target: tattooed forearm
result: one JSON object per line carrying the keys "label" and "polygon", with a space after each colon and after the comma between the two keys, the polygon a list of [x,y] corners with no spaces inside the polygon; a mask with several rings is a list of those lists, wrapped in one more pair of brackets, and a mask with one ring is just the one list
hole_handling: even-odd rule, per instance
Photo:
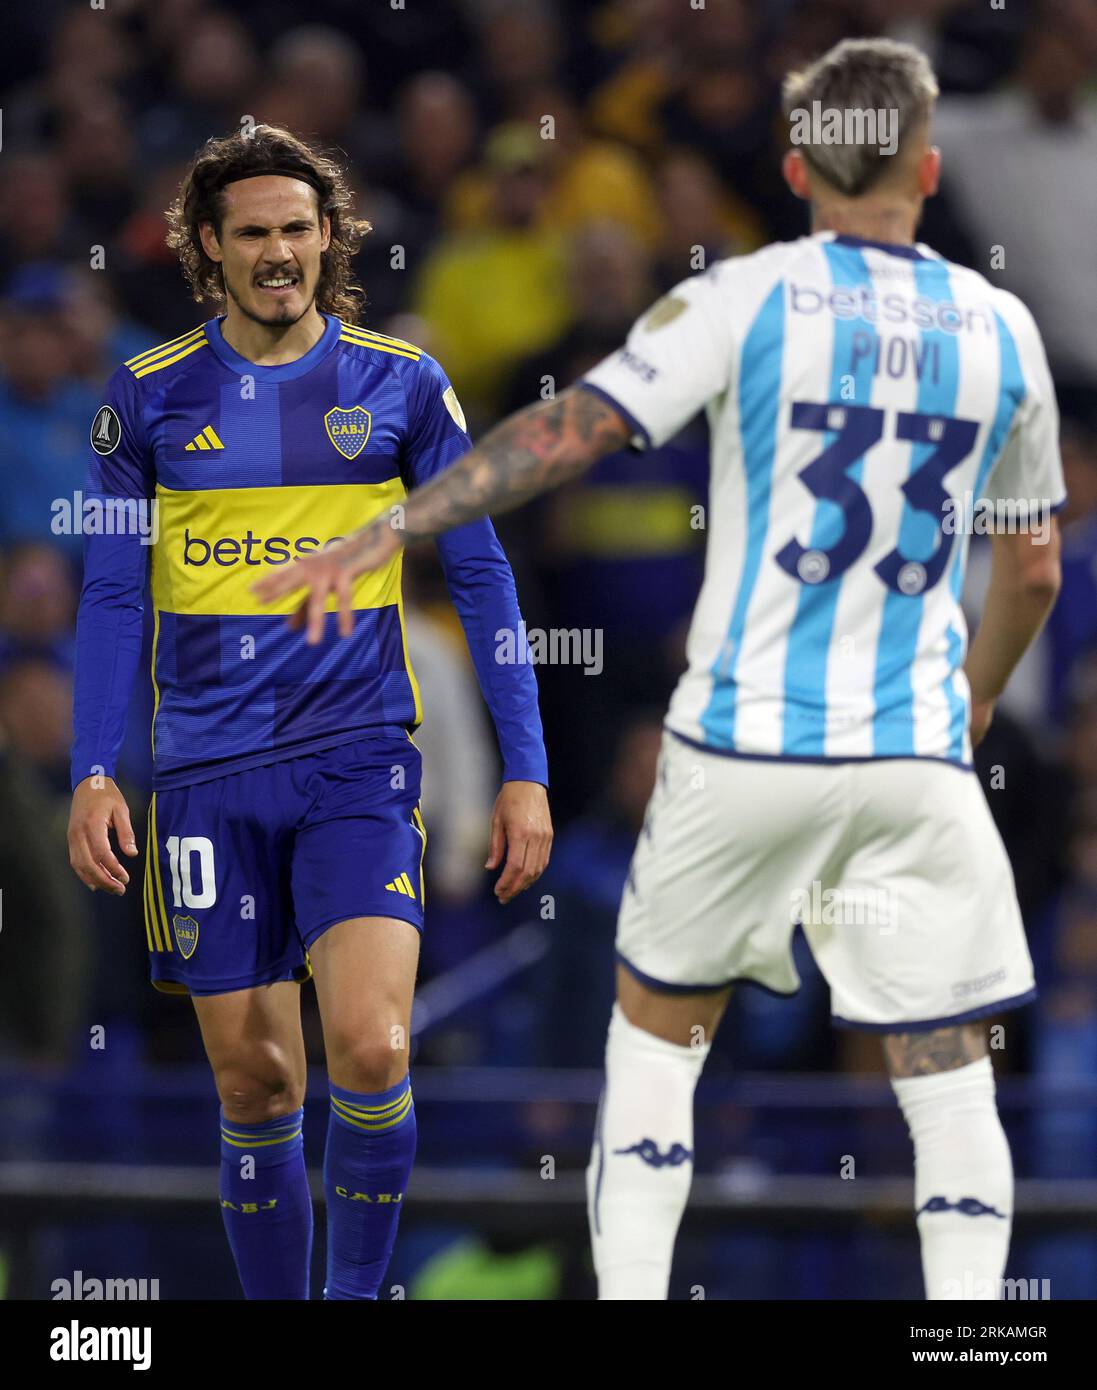
{"label": "tattooed forearm", "polygon": [[885,1056],[892,1077],[899,1078],[926,1075],[953,1070],[966,1065],[988,1055],[984,1028],[981,1023],[970,1023],[918,1033],[885,1034],[883,1042]]}
{"label": "tattooed forearm", "polygon": [[410,495],[404,511],[404,527],[407,539],[425,539],[492,513],[514,509],[535,496],[580,475],[605,454],[625,447],[631,431],[618,412],[591,391],[572,387],[553,400],[536,404],[508,418],[488,433],[479,445],[430,483]]}

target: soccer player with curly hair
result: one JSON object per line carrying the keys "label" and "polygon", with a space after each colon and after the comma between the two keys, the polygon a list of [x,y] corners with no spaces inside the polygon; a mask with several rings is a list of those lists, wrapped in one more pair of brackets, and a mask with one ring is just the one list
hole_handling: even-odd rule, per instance
{"label": "soccer player with curly hair", "polygon": [[[306,1064],[300,1017],[300,981],[315,979],[331,1090],[324,1177],[328,1216],[327,1299],[377,1299],[389,1259],[416,1146],[407,1036],[425,907],[419,757],[410,735],[422,718],[418,685],[407,655],[399,558],[348,587],[342,617],[333,601],[320,642],[306,648],[285,624],[294,603],[260,604],[251,590],[256,578],[337,541],[370,515],[388,514],[470,448],[461,407],[441,367],[415,345],[357,326],[362,293],[352,281],[352,259],[369,224],[356,218],[342,168],[287,131],[263,125],[206,143],[192,162],[168,216],[169,238],[196,299],[224,310],[175,340],[140,353],[116,371],[92,425],[88,496],[108,522],[88,536],[77,640],[70,858],[78,877],[94,891],[138,891],[123,861],[140,853],[126,804],[113,778],[141,646],[143,594],[151,554],[154,779],[142,887],[152,978],[158,989],[191,996],[221,1102],[221,1202],[226,1230],[246,1297],[307,1299],[313,1218],[301,1143]],[[503,866],[495,896],[507,903],[543,873],[551,844],[546,762],[531,663],[496,661],[497,633],[525,635],[511,571],[489,521],[478,520],[439,541],[441,562],[499,738],[505,777],[492,815],[488,867]]]}

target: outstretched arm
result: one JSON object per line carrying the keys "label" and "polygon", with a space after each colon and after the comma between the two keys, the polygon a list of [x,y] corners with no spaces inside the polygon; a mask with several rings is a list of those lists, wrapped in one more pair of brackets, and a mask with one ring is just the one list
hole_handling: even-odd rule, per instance
{"label": "outstretched arm", "polygon": [[554,399],[528,407],[500,423],[456,463],[423,487],[414,490],[402,508],[384,514],[337,545],[307,555],[255,584],[255,593],[266,602],[300,589],[308,590],[290,625],[306,626],[309,644],[321,641],[328,598],[336,596],[341,636],[352,631],[351,596],[354,578],[387,562],[404,543],[435,536],[489,514],[514,509],[535,496],[581,475],[605,454],[624,448],[633,430],[619,412],[592,391],[573,386]]}
{"label": "outstretched arm", "polygon": [[554,399],[531,406],[504,420],[454,466],[408,498],[404,530],[407,540],[426,539],[488,514],[515,509],[534,497],[581,475],[605,454],[625,448],[631,432],[628,424],[612,406],[591,391],[573,386]]}

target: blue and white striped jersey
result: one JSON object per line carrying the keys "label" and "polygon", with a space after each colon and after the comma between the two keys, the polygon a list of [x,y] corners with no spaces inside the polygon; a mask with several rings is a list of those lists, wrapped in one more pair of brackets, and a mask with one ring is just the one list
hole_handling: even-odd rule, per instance
{"label": "blue and white striped jersey", "polygon": [[923,756],[970,763],[968,685],[962,669],[967,635],[959,600],[970,534],[984,508],[1000,501],[1046,514],[1064,501],[1056,401],[1039,332],[1026,306],[976,272],[951,264],[926,247],[876,243],[824,232],[719,263],[678,286],[633,327],[626,346],[587,373],[583,384],[610,399],[635,427],[637,444],[660,445],[703,407],[712,431],[706,572],[688,639],[688,668],[673,697],[667,723],[675,733],[716,750],[779,758],[840,759]]}

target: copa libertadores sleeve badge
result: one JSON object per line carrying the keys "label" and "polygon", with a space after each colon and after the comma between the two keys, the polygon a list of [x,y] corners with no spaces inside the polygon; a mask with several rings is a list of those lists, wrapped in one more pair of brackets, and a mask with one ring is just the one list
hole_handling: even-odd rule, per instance
{"label": "copa libertadores sleeve badge", "polygon": [[109,404],[104,404],[97,411],[92,425],[90,437],[91,446],[97,454],[108,455],[117,448],[121,437],[121,424],[116,412]]}

